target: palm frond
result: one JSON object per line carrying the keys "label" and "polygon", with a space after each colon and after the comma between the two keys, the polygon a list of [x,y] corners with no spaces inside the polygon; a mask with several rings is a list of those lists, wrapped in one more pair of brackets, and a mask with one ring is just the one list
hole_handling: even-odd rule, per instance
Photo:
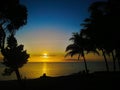
{"label": "palm frond", "polygon": [[75,44],[71,44],[66,47],[66,52],[70,50],[75,50],[76,49],[76,45]]}
{"label": "palm frond", "polygon": [[78,54],[78,51],[69,51],[65,56],[65,57],[69,56],[73,57],[74,55]]}
{"label": "palm frond", "polygon": [[91,52],[92,53],[99,55],[101,54],[96,50],[89,50],[88,49],[87,54]]}

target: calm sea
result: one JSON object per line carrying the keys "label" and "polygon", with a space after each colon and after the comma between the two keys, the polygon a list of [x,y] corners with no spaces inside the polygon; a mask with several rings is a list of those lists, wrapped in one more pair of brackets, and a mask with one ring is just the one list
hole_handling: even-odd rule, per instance
{"label": "calm sea", "polygon": [[[82,62],[30,62],[26,64],[21,68],[20,69],[20,73],[23,79],[24,78],[28,78],[26,79],[33,78],[38,78],[44,74],[45,72],[47,76],[55,77],[58,76],[62,76],[71,74],[79,72],[85,70],[84,67],[84,63]],[[106,70],[105,65],[105,63],[103,62],[89,62],[87,63],[89,71],[91,72],[98,71],[102,71]],[[11,73],[13,74],[9,76],[3,76],[2,74],[5,67],[5,65],[4,67],[1,63],[0,66],[0,80],[12,80],[16,79],[16,77],[15,73]],[[110,68],[112,68],[112,63],[109,63]]]}

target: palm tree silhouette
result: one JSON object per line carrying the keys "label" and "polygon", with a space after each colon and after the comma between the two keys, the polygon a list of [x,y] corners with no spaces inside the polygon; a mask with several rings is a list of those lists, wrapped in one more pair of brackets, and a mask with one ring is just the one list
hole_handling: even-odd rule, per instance
{"label": "palm tree silhouette", "polygon": [[9,68],[6,68],[3,75],[9,75],[13,72],[15,72],[18,80],[20,83],[21,79],[20,74],[18,69],[24,65],[26,63],[27,63],[28,60],[27,59],[29,58],[29,54],[27,54],[26,50],[23,49],[24,46],[23,45],[19,45],[17,44],[17,40],[15,38],[13,34],[11,35],[7,38],[7,44],[6,48],[2,49],[2,53],[4,57],[3,64],[7,66]]}
{"label": "palm tree silhouette", "polygon": [[66,48],[67,55],[66,53],[65,57],[69,55],[71,55],[71,57],[74,55],[78,54],[78,59],[79,61],[80,57],[83,57],[84,62],[85,66],[85,70],[87,74],[88,73],[88,69],[85,57],[85,51],[87,53],[92,52],[97,53],[98,55],[98,53],[95,48],[92,47],[92,45],[91,41],[88,40],[88,39],[81,37],[82,36],[78,33],[73,33],[73,34],[72,38],[69,39],[73,41],[73,44],[68,45]]}
{"label": "palm tree silhouette", "polygon": [[115,53],[118,48],[119,50],[119,46],[120,44],[117,42],[120,42],[119,35],[120,35],[120,31],[117,29],[120,29],[119,24],[120,26],[120,24],[116,22],[120,21],[120,1],[116,0],[108,0],[107,2],[99,1],[101,2],[96,2],[91,5],[89,9],[91,13],[91,17],[89,18],[93,18],[91,19],[95,21],[92,21],[96,27],[93,27],[97,30],[93,32],[96,33],[96,36],[99,36],[95,38],[101,43],[97,43],[100,45],[100,49],[103,49],[101,50],[105,52],[103,53],[107,53],[107,55],[110,55],[110,52],[112,57],[113,57],[113,68],[115,72],[116,70],[116,56],[115,58],[116,54],[115,56],[116,53]]}
{"label": "palm tree silhouette", "polygon": [[105,9],[106,7],[106,2],[97,2],[93,3],[89,8],[89,12],[90,10],[91,16],[89,18],[85,19],[84,23],[82,24],[83,26],[84,27],[82,32],[83,34],[84,35],[88,38],[90,38],[94,44],[94,46],[98,48],[98,50],[101,50],[103,54],[106,65],[106,68],[108,72],[109,70],[109,69],[107,61],[106,54],[108,55],[106,48],[108,44],[106,43],[110,43],[109,40],[108,36],[109,37],[107,33],[108,33],[106,26],[106,20],[107,22],[106,18],[106,16],[107,18]]}
{"label": "palm tree silhouette", "polygon": [[118,61],[119,69],[120,71],[120,49],[119,48],[115,50],[116,55],[115,53],[116,56],[115,56]]}
{"label": "palm tree silhouette", "polygon": [[[80,59],[80,56],[83,57],[83,59],[85,64],[85,70],[88,73],[87,63],[86,63],[85,55],[84,55],[84,48],[82,44],[82,42],[81,42],[82,40],[81,40],[82,38],[80,38],[80,35],[78,33],[73,33],[73,35],[72,38],[69,39],[73,41],[73,44],[68,45],[66,49],[66,52],[68,52],[65,56],[65,58],[66,56],[71,55],[71,58],[73,55],[78,54],[78,60]],[[68,51],[69,51],[69,52]]]}
{"label": "palm tree silhouette", "polygon": [[119,32],[120,26],[119,28],[120,24],[117,22],[120,21],[120,16],[119,18],[120,14],[120,1],[118,0],[109,0],[108,2],[108,6],[107,6],[109,10],[110,15],[109,13],[108,16],[109,14],[109,18],[107,19],[111,19],[111,23],[109,22],[110,20],[108,22],[112,25],[109,27],[115,31],[111,33],[111,39],[113,44],[114,42],[113,48],[112,46],[113,50],[112,53],[111,51],[113,58],[113,68],[115,72],[116,70],[116,58],[118,61],[118,63],[120,66],[119,61],[120,52],[119,54],[120,44],[120,42],[119,44],[120,40],[119,36],[120,34],[120,30]]}

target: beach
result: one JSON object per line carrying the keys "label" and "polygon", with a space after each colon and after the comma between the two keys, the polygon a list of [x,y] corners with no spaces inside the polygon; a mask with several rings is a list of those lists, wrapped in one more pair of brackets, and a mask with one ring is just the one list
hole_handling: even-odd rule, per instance
{"label": "beach", "polygon": [[117,89],[118,90],[120,89],[119,85],[120,77],[120,72],[96,72],[89,74],[87,74],[83,72],[79,72],[79,73],[72,74],[67,76],[54,77],[46,76],[41,76],[40,78],[32,79],[26,79],[22,80],[22,85],[17,82],[17,80],[1,81],[0,82],[0,88],[4,89],[8,89],[15,90],[15,89],[19,90],[23,89],[32,90],[89,90],[87,89],[94,90],[106,90],[104,89],[109,90],[107,89],[113,90]]}

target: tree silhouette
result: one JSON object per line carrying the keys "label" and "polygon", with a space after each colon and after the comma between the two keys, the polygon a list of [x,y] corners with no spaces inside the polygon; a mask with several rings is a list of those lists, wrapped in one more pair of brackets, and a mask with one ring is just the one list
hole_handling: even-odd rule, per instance
{"label": "tree silhouette", "polygon": [[113,68],[115,72],[116,68],[116,60],[117,58],[119,63],[119,57],[120,53],[118,52],[120,48],[120,43],[119,45],[120,40],[119,36],[120,34],[120,30],[119,32],[120,27],[119,26],[120,24],[116,22],[119,22],[120,20],[120,1],[116,0],[109,0],[106,2],[102,1],[96,2],[91,4],[89,8],[90,13],[90,17],[86,19],[85,20],[83,24],[82,24],[84,27],[82,31],[82,35],[86,36],[86,38],[90,38],[98,49],[99,50],[101,50],[103,54],[106,64],[107,71],[109,71],[109,69],[107,61],[106,55],[112,56],[113,58]]}
{"label": "tree silhouette", "polygon": [[[102,33],[101,32],[102,37],[103,37],[105,38],[101,38],[105,41],[103,42],[104,44],[104,50],[109,52],[113,58],[113,68],[115,72],[116,68],[116,64],[115,66],[116,62],[116,58],[115,55],[116,57],[115,53],[116,55],[115,51],[120,48],[120,46],[119,48],[120,44],[118,42],[120,41],[119,37],[120,33],[119,28],[120,30],[119,24],[120,26],[120,24],[116,22],[120,21],[120,16],[119,18],[120,14],[120,1],[116,0],[108,0],[108,2],[104,2],[104,7],[103,5],[99,5],[99,6],[95,8],[98,8],[101,12],[102,15],[100,24],[99,28],[101,27]],[[100,9],[99,8],[102,7],[102,10]],[[99,30],[100,32],[100,29],[98,29]]]}
{"label": "tree silhouette", "polygon": [[120,1],[118,0],[110,0],[108,1],[109,15],[108,13],[109,18],[108,19],[111,19],[111,23],[110,24],[110,20],[108,20],[109,25],[112,25],[108,28],[111,29],[115,30],[113,31],[115,32],[111,32],[111,39],[112,41],[110,42],[115,43],[113,45],[113,49],[114,51],[112,52],[117,52],[112,54],[113,56],[113,63],[114,71],[116,71],[116,64],[115,66],[116,62],[116,59],[118,59],[118,63],[119,63],[119,59],[120,53],[119,52],[120,46],[120,42],[119,44],[120,40],[119,36],[120,34],[120,30],[119,32],[120,28],[120,26],[119,28],[120,24],[118,23],[120,20],[120,16],[119,18],[120,14]]}
{"label": "tree silhouette", "polygon": [[11,35],[7,38],[7,47],[6,45],[5,49],[2,49],[2,53],[4,57],[3,64],[7,66],[7,67],[4,72],[4,75],[9,75],[13,72],[15,72],[17,77],[18,81],[22,81],[21,80],[20,74],[18,69],[24,65],[26,63],[27,63],[28,60],[27,59],[29,58],[29,54],[27,54],[26,50],[23,49],[24,46],[23,45],[19,45],[17,44],[17,40],[15,38],[13,34]]}
{"label": "tree silhouette", "polygon": [[95,48],[94,49],[90,40],[82,37],[81,36],[79,33],[73,33],[73,34],[72,38],[69,39],[73,41],[73,44],[68,45],[66,48],[67,55],[66,53],[65,57],[69,55],[71,55],[71,57],[74,55],[78,54],[78,61],[81,55],[82,58],[83,57],[84,62],[85,66],[85,70],[87,74],[88,73],[88,69],[85,57],[85,51],[86,53],[93,52],[98,54],[97,50]]}
{"label": "tree silhouette", "polygon": [[116,55],[115,53],[116,56],[115,56],[118,61],[119,69],[120,71],[120,49],[116,49],[115,51]]}
{"label": "tree silhouette", "polygon": [[5,42],[5,38],[6,38],[8,34],[7,35],[8,31],[10,33],[15,33],[19,28],[27,23],[27,10],[25,6],[20,4],[19,1],[20,0],[0,0],[0,49],[4,49]]}
{"label": "tree silhouette", "polygon": [[[3,64],[5,64],[7,67],[4,74],[8,74],[9,76],[14,70],[17,76],[18,80],[22,80],[21,79],[18,68],[22,67],[24,63],[25,64],[26,63],[29,56],[23,48],[25,46],[21,45],[17,45],[17,41],[14,36],[16,32],[19,28],[27,23],[27,10],[25,6],[21,4],[20,4],[19,0],[0,0],[0,46],[1,52],[4,57]],[[7,41],[7,45],[5,48],[5,44]]]}
{"label": "tree silhouette", "polygon": [[102,51],[106,65],[107,71],[109,71],[109,69],[107,61],[106,54],[109,55],[110,51],[114,50],[110,47],[108,47],[112,44],[110,44],[111,42],[110,41],[111,37],[110,39],[110,32],[108,35],[109,30],[108,32],[108,26],[105,24],[108,23],[108,17],[107,13],[108,15],[107,8],[107,2],[97,2],[93,3],[90,7],[91,15],[91,17],[94,21],[91,22],[95,23],[95,28],[93,32],[96,34],[96,37],[92,39],[95,39],[98,49]]}
{"label": "tree silhouette", "polygon": [[106,44],[105,45],[106,40],[105,36],[106,32],[105,33],[103,28],[105,28],[101,25],[104,25],[102,23],[103,15],[101,14],[101,10],[98,10],[98,7],[99,3],[98,2],[93,4],[92,4],[90,8],[91,9],[92,9],[90,18],[85,19],[83,25],[82,23],[83,28],[81,32],[81,34],[84,38],[85,35],[85,38],[89,38],[93,43],[93,45],[97,48],[99,49],[97,50],[101,50],[103,54],[106,65],[106,68],[108,72],[109,70],[109,69],[107,61],[106,54],[105,50]]}

